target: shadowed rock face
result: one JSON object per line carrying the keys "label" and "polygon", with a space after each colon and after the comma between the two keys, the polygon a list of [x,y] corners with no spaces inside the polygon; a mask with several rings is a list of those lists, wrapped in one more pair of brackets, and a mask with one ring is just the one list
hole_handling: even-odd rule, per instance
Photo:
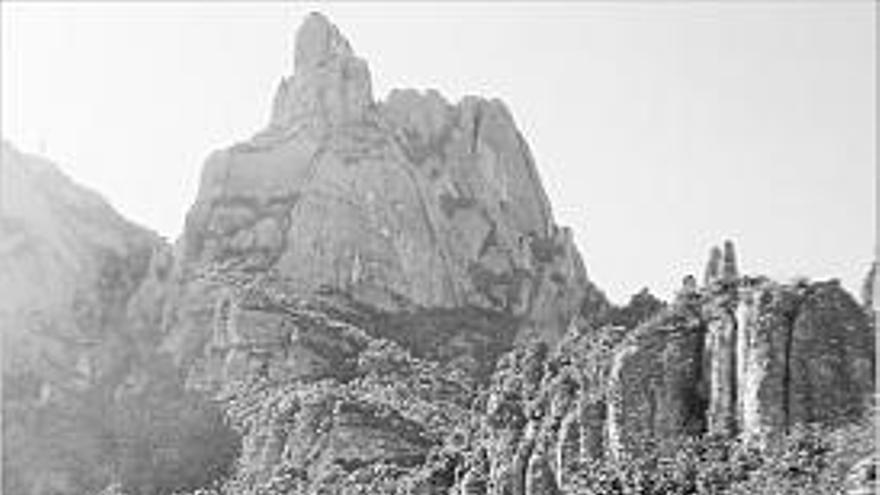
{"label": "shadowed rock face", "polygon": [[701,320],[698,305],[688,302],[663,313],[636,331],[615,356],[610,372],[609,421],[609,443],[612,450],[617,451],[636,445],[643,439],[654,437],[666,438],[677,435],[701,433],[705,426],[706,396],[704,386],[703,347],[706,331],[705,323]]}
{"label": "shadowed rock face", "polygon": [[874,391],[875,364],[874,359],[875,337],[873,330],[859,311],[859,304],[835,281],[814,284],[803,294],[800,309],[793,323],[789,345],[788,380],[788,423],[815,422],[831,424],[855,417],[865,410],[867,396]]}

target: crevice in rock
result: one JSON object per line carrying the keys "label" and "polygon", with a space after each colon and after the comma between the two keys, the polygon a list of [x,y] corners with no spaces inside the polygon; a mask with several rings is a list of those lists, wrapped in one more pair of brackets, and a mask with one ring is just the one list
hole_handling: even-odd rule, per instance
{"label": "crevice in rock", "polygon": [[739,385],[736,370],[738,369],[739,363],[737,351],[740,335],[739,323],[736,317],[735,310],[731,308],[726,308],[726,313],[731,322],[732,328],[729,346],[730,368],[729,387],[730,385],[729,404],[729,408],[727,422],[728,433],[732,435],[738,435],[741,428],[737,421],[736,406],[739,400]]}
{"label": "crevice in rock", "polygon": [[479,133],[482,119],[482,115],[478,106],[475,110],[475,114],[473,124],[472,136],[471,147],[471,154],[476,154],[478,149]]}
{"label": "crevice in rock", "polygon": [[783,359],[782,382],[782,393],[783,427],[784,431],[788,432],[791,426],[791,403],[792,397],[791,388],[792,372],[791,368],[792,362],[792,353],[795,325],[796,320],[806,296],[805,294],[799,294],[793,308],[784,314],[785,328]]}
{"label": "crevice in rock", "polygon": [[698,384],[694,391],[693,402],[690,406],[689,416],[694,422],[688,429],[693,429],[688,433],[701,434],[706,432],[708,423],[707,418],[709,407],[708,387],[700,386],[711,379],[711,373],[707,376],[705,367],[703,365],[708,330],[706,322],[701,321],[695,329],[698,334],[697,340],[695,344],[695,357],[693,361],[694,384]]}
{"label": "crevice in rock", "polygon": [[526,491],[526,484],[528,472],[528,467],[533,453],[535,449],[534,441],[530,440],[520,446],[519,450],[516,454],[513,467],[515,471],[513,474],[512,487],[514,495],[525,495]]}

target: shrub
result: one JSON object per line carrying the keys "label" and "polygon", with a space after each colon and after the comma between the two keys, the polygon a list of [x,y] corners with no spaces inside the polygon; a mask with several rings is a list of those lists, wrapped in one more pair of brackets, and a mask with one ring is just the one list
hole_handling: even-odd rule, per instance
{"label": "shrub", "polygon": [[186,390],[171,377],[157,381],[140,393],[121,398],[113,412],[116,461],[116,475],[124,492],[130,495],[155,495],[187,490],[206,488],[228,475],[238,454],[239,437],[227,423],[219,407],[200,395]]}
{"label": "shrub", "polygon": [[[874,448],[870,439],[874,437],[871,425],[858,424],[835,430],[814,426],[792,428],[791,432],[768,439],[763,448],[735,440],[704,436],[666,441],[645,449],[642,454],[621,459],[583,463],[577,467],[571,493],[601,495],[827,495],[841,493],[845,474],[855,459],[869,455]],[[859,447],[854,449],[852,445],[859,442]]]}

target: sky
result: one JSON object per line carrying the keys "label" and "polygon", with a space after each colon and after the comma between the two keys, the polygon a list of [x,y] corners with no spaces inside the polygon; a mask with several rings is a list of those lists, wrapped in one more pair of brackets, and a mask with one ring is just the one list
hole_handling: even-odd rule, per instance
{"label": "sky", "polygon": [[872,1],[800,2],[628,2],[404,3],[62,2],[0,2],[2,21],[2,135],[20,149],[46,155],[77,181],[100,192],[123,215],[173,240],[180,234],[185,213],[195,198],[202,163],[211,151],[245,140],[265,126],[278,80],[292,72],[295,30],[308,11],[322,11],[337,25],[370,66],[375,97],[383,99],[392,88],[437,89],[453,102],[471,93],[505,100],[531,148],[558,223],[572,227],[590,278],[618,303],[644,287],[669,298],[688,272],[701,276],[711,245],[734,240],[743,272],[779,277],[840,278],[849,289],[857,291],[876,250],[876,6]]}

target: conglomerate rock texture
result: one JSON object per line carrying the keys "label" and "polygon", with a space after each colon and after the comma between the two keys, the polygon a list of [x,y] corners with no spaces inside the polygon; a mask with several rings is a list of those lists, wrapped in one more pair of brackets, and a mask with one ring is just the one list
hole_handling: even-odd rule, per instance
{"label": "conglomerate rock texture", "polygon": [[[712,250],[702,281],[687,275],[680,291],[668,304],[643,289],[624,306],[614,306],[588,278],[569,230],[556,225],[532,155],[503,103],[470,96],[453,105],[435,91],[393,90],[383,102],[374,100],[368,67],[326,17],[312,13],[297,34],[293,74],[280,82],[268,126],[250,139],[212,154],[204,165],[198,195],[186,218],[184,234],[173,247],[123,220],[97,197],[74,186],[49,165],[4,146],[0,203],[0,314],[4,343],[4,441],[17,445],[15,456],[4,453],[4,492],[34,495],[95,493],[164,494],[222,480],[214,490],[227,494],[382,493],[508,495],[587,493],[582,478],[605,460],[625,460],[660,440],[692,435],[739,436],[754,444],[806,422],[833,426],[863,417],[872,404],[875,338],[865,301],[858,304],[836,281],[783,283],[741,274],[732,242]],[[85,431],[111,416],[120,424],[83,438],[68,438],[45,426],[72,423],[64,432]],[[209,407],[182,392],[184,386],[221,409],[235,436],[213,423]],[[24,418],[59,409],[71,413],[29,424]]]}
{"label": "conglomerate rock texture", "polygon": [[696,291],[683,290],[671,307],[635,331],[612,361],[612,380],[619,393],[612,409],[612,440],[620,450],[626,447],[625,435],[665,436],[706,431],[721,434],[741,434],[755,439],[800,424],[813,423],[832,424],[857,418],[869,410],[871,393],[874,387],[874,333],[870,318],[837,281],[782,284],[763,278],[738,277],[734,269],[719,278],[706,277],[712,283]]}
{"label": "conglomerate rock texture", "polygon": [[[674,302],[644,314],[630,327],[609,324],[607,320],[573,331],[552,350],[542,343],[519,346],[499,363],[488,392],[473,453],[466,464],[461,493],[498,494],[593,493],[581,485],[581,477],[609,458],[623,462],[652,445],[682,436],[740,437],[759,446],[775,435],[807,425],[839,426],[870,417],[874,384],[874,332],[868,316],[837,281],[786,284],[738,275],[732,244],[727,243],[719,268],[705,277],[709,284],[698,287],[690,276]],[[642,294],[620,313],[641,307]],[[479,488],[469,488],[474,480],[482,480]]]}
{"label": "conglomerate rock texture", "polygon": [[[470,96],[453,105],[433,91],[394,90],[383,103],[374,101],[367,64],[355,55],[347,40],[320,14],[309,15],[296,37],[294,74],[280,82],[268,127],[247,141],[211,155],[204,167],[199,192],[177,249],[164,328],[164,347],[174,354],[192,387],[229,397],[233,417],[244,433],[241,477],[255,483],[273,483],[280,470],[295,478],[298,489],[306,493],[338,481],[339,473],[380,465],[411,467],[437,455],[453,432],[471,422],[474,392],[486,384],[498,358],[521,339],[555,342],[580,318],[584,297],[604,298],[588,280],[570,231],[556,225],[529,149],[502,102]],[[258,381],[267,398],[255,399],[251,387]],[[413,479],[416,484],[441,482]]]}
{"label": "conglomerate rock texture", "polygon": [[192,275],[219,265],[249,272],[270,270],[286,276],[305,295],[325,288],[345,291],[361,302],[389,310],[474,306],[516,314],[551,341],[559,338],[570,323],[587,288],[586,274],[569,230],[556,226],[531,155],[509,112],[500,101],[469,97],[453,106],[435,92],[393,91],[385,102],[374,102],[367,63],[355,56],[347,41],[324,17],[314,14],[306,20],[297,37],[294,74],[280,82],[269,127],[248,141],[213,154],[204,166],[198,197],[187,218],[179,262],[181,303],[174,332],[187,342],[202,338],[215,301],[212,288],[188,280]]}

